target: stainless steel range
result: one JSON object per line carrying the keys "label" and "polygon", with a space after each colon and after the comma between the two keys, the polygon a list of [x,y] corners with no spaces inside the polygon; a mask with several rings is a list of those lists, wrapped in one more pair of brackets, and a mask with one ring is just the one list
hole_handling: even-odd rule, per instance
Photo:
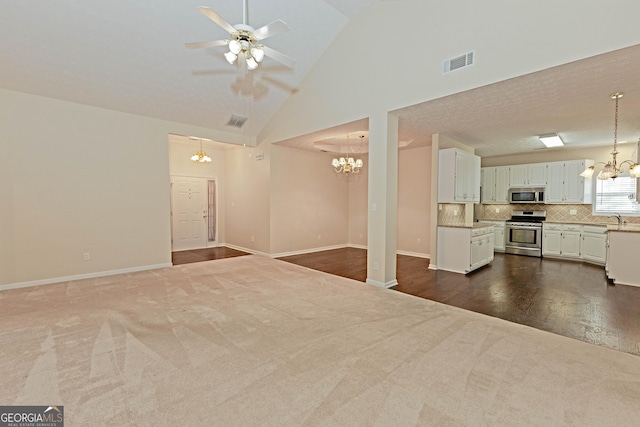
{"label": "stainless steel range", "polygon": [[541,246],[542,236],[542,224],[546,217],[546,211],[513,211],[511,219],[506,221],[506,236],[505,253],[538,257],[542,256]]}

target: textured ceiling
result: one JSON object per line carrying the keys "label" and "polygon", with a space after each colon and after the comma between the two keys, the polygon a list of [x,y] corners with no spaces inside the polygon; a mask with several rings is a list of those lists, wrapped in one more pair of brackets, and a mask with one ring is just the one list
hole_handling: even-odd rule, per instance
{"label": "textured ceiling", "polygon": [[[297,86],[348,21],[379,0],[359,0],[249,1],[249,24],[256,28],[282,18],[291,30],[265,40],[264,44],[295,58],[296,66],[291,70],[268,58],[253,72],[231,66],[223,58],[224,47],[190,50],[183,43],[226,38],[226,33],[196,9],[202,5],[209,6],[231,24],[242,23],[243,0],[159,0],[152,2],[117,0],[74,1],[0,0],[0,87],[109,109],[256,136]],[[626,92],[620,104],[620,140],[638,140],[640,130],[640,45],[398,110],[401,141],[412,141],[408,148],[431,145],[431,134],[440,133],[473,147],[481,157],[520,153],[543,148],[535,136],[558,132],[570,147],[611,144],[613,135],[613,102],[608,97],[614,90]],[[368,122],[364,120],[282,142],[286,145],[313,150],[314,142],[368,129]],[[250,117],[241,130],[225,125],[232,113]],[[470,66],[455,73],[474,73]]]}
{"label": "textured ceiling", "polygon": [[[609,145],[613,142],[615,103],[608,97],[612,92],[622,91],[626,95],[620,100],[619,129],[618,141],[636,142],[640,136],[640,45],[638,45],[482,87],[394,111],[399,117],[399,140],[412,141],[408,148],[431,146],[431,134],[439,133],[475,148],[478,155],[488,157],[529,152],[545,148],[536,136],[558,132],[567,146],[559,149]],[[345,137],[347,133],[368,129],[368,121],[361,121],[280,142],[280,144],[314,151],[313,142],[330,138]],[[471,67],[454,72],[462,73],[474,71]]]}

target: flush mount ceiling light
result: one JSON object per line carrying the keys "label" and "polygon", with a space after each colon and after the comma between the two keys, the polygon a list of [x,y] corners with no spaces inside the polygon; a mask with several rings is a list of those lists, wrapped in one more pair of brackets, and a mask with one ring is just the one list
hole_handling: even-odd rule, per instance
{"label": "flush mount ceiling light", "polygon": [[563,146],[564,144],[560,136],[556,134],[552,134],[548,135],[543,135],[538,137],[543,144],[548,148],[557,147]]}
{"label": "flush mount ceiling light", "polygon": [[202,140],[200,137],[200,150],[193,154],[190,159],[195,162],[201,163],[210,162],[212,161],[211,157],[208,156],[206,152],[203,151],[202,144]]}
{"label": "flush mount ceiling light", "polygon": [[[612,155],[612,160],[606,163],[602,162],[595,163],[605,165],[597,176],[597,179],[604,180],[616,178],[624,172],[624,165],[628,167],[630,176],[636,178],[640,178],[640,165],[632,160],[626,160],[621,162],[619,166],[617,163],[617,144],[618,122],[619,99],[623,97],[623,92],[617,92],[610,95],[610,98],[615,101],[614,141]],[[587,178],[591,178],[595,171],[595,165],[589,167],[579,175]]]}
{"label": "flush mount ceiling light", "polygon": [[230,50],[223,55],[230,64],[234,64],[238,58],[244,59],[249,70],[255,70],[266,55],[292,69],[295,65],[295,60],[284,54],[259,43],[259,41],[286,31],[288,30],[288,25],[281,20],[277,20],[260,28],[256,29],[248,25],[248,0],[243,1],[243,24],[231,25],[210,8],[202,6],[197,9],[229,33],[230,40],[216,40],[205,42],[186,43],[185,46],[191,49],[227,45]]}
{"label": "flush mount ceiling light", "polygon": [[[363,166],[363,161],[360,159],[355,159],[350,156],[351,150],[349,143],[349,135],[347,135],[347,157],[334,158],[331,163],[336,173],[351,174],[357,174]],[[359,135],[360,141],[359,149],[363,144],[363,140],[366,135]]]}

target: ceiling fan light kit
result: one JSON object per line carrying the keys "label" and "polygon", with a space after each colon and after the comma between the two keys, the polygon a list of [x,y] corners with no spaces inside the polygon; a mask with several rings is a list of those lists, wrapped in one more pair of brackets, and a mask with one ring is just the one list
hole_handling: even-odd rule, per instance
{"label": "ceiling fan light kit", "polygon": [[227,61],[232,65],[240,57],[244,58],[248,69],[252,70],[256,69],[265,56],[269,56],[273,59],[291,68],[295,66],[295,60],[282,53],[257,43],[262,40],[288,30],[288,25],[281,20],[277,20],[260,28],[255,29],[247,24],[247,5],[248,0],[245,0],[243,4],[244,8],[243,13],[243,24],[237,24],[233,26],[227,22],[214,11],[206,6],[199,7],[198,10],[229,33],[230,40],[216,40],[205,42],[186,43],[185,46],[190,49],[228,45],[229,51],[224,54]]}
{"label": "ceiling fan light kit", "polygon": [[[597,176],[597,179],[602,180],[614,179],[624,173],[624,166],[626,165],[629,171],[629,175],[634,178],[640,178],[640,166],[637,162],[630,160],[624,160],[618,166],[617,161],[617,154],[619,154],[617,147],[618,119],[619,101],[624,95],[622,92],[616,92],[610,95],[610,98],[615,101],[614,141],[612,155],[612,160],[607,162],[597,162],[596,164],[604,164],[604,166]],[[595,171],[595,165],[589,167],[582,172],[580,176],[588,178],[592,177]]]}

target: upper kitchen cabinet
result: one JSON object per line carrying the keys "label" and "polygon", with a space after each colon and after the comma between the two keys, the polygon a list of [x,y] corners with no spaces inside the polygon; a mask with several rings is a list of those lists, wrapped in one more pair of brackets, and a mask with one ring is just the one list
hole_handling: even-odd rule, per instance
{"label": "upper kitchen cabinet", "polygon": [[480,203],[480,157],[474,155],[455,148],[450,149],[439,150],[438,186],[438,203]]}
{"label": "upper kitchen cabinet", "polygon": [[532,164],[514,165],[510,167],[510,186],[513,187],[540,186],[544,187],[547,183],[547,163],[538,163],[536,164]]}
{"label": "upper kitchen cabinet", "polygon": [[580,176],[580,173],[590,166],[594,165],[594,160],[573,160],[575,161],[553,162],[547,164],[547,183],[545,197],[545,203],[561,203],[588,204],[592,203],[592,181]]}
{"label": "upper kitchen cabinet", "polygon": [[481,203],[508,204],[508,194],[510,174],[510,170],[508,166],[504,166],[500,167],[485,167],[481,169]]}

